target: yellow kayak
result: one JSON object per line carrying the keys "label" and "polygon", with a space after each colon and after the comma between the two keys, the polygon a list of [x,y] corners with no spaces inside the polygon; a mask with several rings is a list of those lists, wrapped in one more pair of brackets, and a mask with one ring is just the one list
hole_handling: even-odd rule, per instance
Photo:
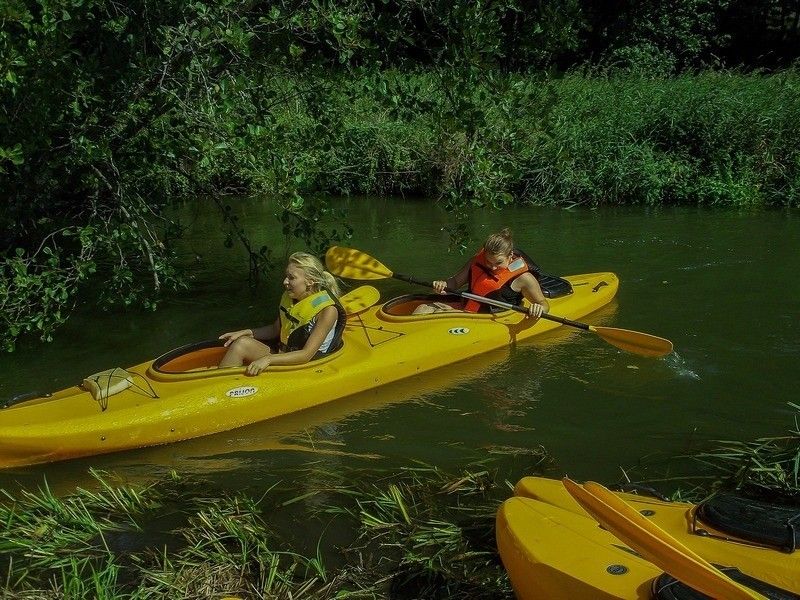
{"label": "yellow kayak", "polygon": [[[678,594],[676,587],[681,585],[598,525],[570,495],[560,481],[527,476],[517,483],[514,497],[503,503],[497,514],[497,541],[500,554],[519,599],[632,599],[683,598],[687,600],[704,597],[685,587]],[[797,535],[787,527],[786,533],[779,530],[773,547],[767,546],[771,533],[766,525],[759,540],[753,542],[751,532],[758,529],[754,523],[741,523],[751,515],[754,522],[764,518],[765,508],[759,503],[743,504],[721,497],[704,505],[670,502],[636,494],[616,493],[619,497],[688,548],[713,564],[731,567],[727,572],[730,577],[755,589],[768,598],[797,598],[800,591],[800,553],[779,545],[794,546]],[[721,511],[726,507],[735,510],[732,533]]]}
{"label": "yellow kayak", "polygon": [[[215,368],[224,352],[218,341],[203,342],[176,349],[154,360],[122,370],[111,370],[92,381],[45,396],[17,401],[0,410],[0,468],[54,461],[178,441],[225,431],[315,406],[441,367],[550,331],[560,324],[543,319],[533,323],[522,314],[509,310],[493,314],[456,312],[412,315],[413,308],[431,299],[428,295],[402,296],[381,305],[369,306],[348,316],[341,349],[330,355],[299,366],[271,366],[258,377],[247,376],[242,368]],[[571,319],[581,318],[609,303],[618,289],[618,278],[612,273],[598,273],[565,277],[574,293],[550,300],[552,313]]]}

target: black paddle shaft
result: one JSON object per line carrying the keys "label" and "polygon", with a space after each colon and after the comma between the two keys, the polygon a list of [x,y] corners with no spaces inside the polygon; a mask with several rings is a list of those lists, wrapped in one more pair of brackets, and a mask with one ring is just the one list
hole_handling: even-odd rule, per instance
{"label": "black paddle shaft", "polygon": [[[449,293],[460,297],[526,314],[529,312],[522,307],[482,296],[465,292],[460,292],[446,288],[445,291]],[[542,313],[541,318],[588,331],[590,330],[590,326],[584,323],[579,322],[546,313]],[[393,272],[392,277],[396,279],[410,283],[427,287],[433,287],[432,283],[420,280],[413,277]]]}

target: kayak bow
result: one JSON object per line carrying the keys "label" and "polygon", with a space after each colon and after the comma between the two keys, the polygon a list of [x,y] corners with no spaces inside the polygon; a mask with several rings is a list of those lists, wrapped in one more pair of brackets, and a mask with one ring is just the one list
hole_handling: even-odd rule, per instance
{"label": "kayak bow", "polygon": [[[800,552],[787,552],[761,545],[716,529],[717,522],[700,521],[697,512],[705,519],[711,518],[695,505],[618,492],[612,493],[596,484],[585,484],[591,491],[588,501],[601,511],[602,529],[560,481],[537,477],[525,477],[516,484],[514,496],[503,504],[497,513],[497,536],[498,548],[519,599],[579,600],[596,598],[626,600],[681,599],[686,600],[705,598],[686,585],[697,587],[704,585],[717,598],[760,598],[759,593],[768,598],[785,600],[800,598]],[[641,520],[669,547],[651,554],[622,530],[622,540],[605,528],[642,529]],[[699,583],[688,570],[699,566],[682,564],[680,560],[694,561],[708,562],[724,566],[699,575],[705,580]],[[760,503],[755,512],[743,511],[741,505],[734,505],[735,515],[740,519],[749,513],[754,520],[765,513]],[[624,515],[616,514],[607,505],[619,506],[620,501],[631,507]],[[715,519],[726,503],[713,503]],[[740,582],[758,591],[741,592]],[[791,508],[773,507],[773,511],[792,513]],[[662,569],[670,571],[680,583],[662,573]],[[733,588],[723,588],[731,584],[725,574],[737,581]],[[646,558],[655,559],[661,568]],[[577,485],[579,495],[585,488]]]}

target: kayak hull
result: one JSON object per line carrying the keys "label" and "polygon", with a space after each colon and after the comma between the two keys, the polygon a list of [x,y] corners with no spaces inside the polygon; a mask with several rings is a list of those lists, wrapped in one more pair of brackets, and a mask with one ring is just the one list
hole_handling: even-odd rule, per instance
{"label": "kayak hull", "polygon": [[496,532],[498,549],[518,600],[651,600],[650,585],[652,580],[661,574],[661,570],[637,555],[590,518],[526,498],[512,497],[503,503],[497,513]]}
{"label": "kayak hull", "polygon": [[[518,597],[523,599],[546,598],[622,598],[629,599],[650,598],[652,581],[661,571],[637,555],[611,534],[600,527],[571,496],[560,481],[526,476],[515,485],[515,496],[504,503],[497,515],[497,541],[500,554]],[[800,552],[788,553],[729,538],[713,537],[718,533],[704,523],[697,525],[712,536],[695,533],[692,526],[695,504],[668,502],[641,495],[618,493],[622,499],[686,546],[713,564],[733,566],[753,577],[790,592],[800,593]],[[623,565],[627,570],[623,575],[612,575],[604,571],[613,565]],[[558,592],[559,588],[571,593]]]}
{"label": "kayak hull", "polygon": [[[525,316],[511,310],[495,314],[445,313],[417,316],[404,313],[403,303],[392,302],[392,311],[376,305],[349,317],[345,328],[343,348],[332,355],[298,366],[272,366],[259,376],[247,376],[243,368],[215,368],[225,349],[208,345],[184,355],[175,350],[160,358],[125,369],[131,376],[132,386],[99,402],[79,385],[0,410],[0,468],[48,462],[179,441],[229,430],[282,415],[289,414],[448,365],[558,328],[559,324],[541,319],[533,325]],[[552,313],[577,320],[609,303],[618,289],[618,278],[611,272],[567,277],[575,293],[551,300]]]}

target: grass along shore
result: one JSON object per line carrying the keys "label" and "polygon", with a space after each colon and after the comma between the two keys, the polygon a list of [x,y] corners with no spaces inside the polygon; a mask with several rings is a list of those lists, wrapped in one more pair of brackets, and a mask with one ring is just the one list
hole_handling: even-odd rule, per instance
{"label": "grass along shore", "polygon": [[110,485],[108,474],[95,473],[98,491],[79,490],[64,498],[56,498],[45,485],[36,492],[6,493],[0,508],[4,531],[0,571],[8,573],[0,589],[0,598],[30,599],[57,598],[139,599],[208,598],[435,598],[511,598],[510,586],[494,549],[493,524],[496,505],[510,491],[494,482],[487,470],[469,471],[455,477],[427,467],[414,467],[395,473],[328,473],[311,464],[304,472],[293,472],[288,480],[301,483],[302,490],[279,481],[258,496],[210,492],[206,482],[172,477],[141,487]]}
{"label": "grass along shore", "polygon": [[[275,475],[275,483],[256,494],[209,490],[209,482],[172,475],[145,486],[114,485],[112,475],[94,472],[95,490],[79,489],[64,498],[56,497],[44,484],[38,491],[2,492],[0,511],[3,533],[0,549],[0,572],[7,573],[0,587],[0,599],[91,598],[114,600],[190,598],[458,598],[491,599],[512,597],[510,585],[497,555],[494,538],[494,519],[498,504],[511,495],[513,482],[503,477],[487,462],[454,475],[421,464],[391,472],[375,470],[331,471],[313,463],[298,471]],[[727,441],[694,455],[705,475],[688,490],[674,490],[674,497],[698,499],[718,488],[738,489],[772,499],[800,501],[800,430],[797,425],[800,407],[791,405],[796,412],[794,425],[785,435],[746,442]],[[522,475],[552,471],[550,459],[542,448],[526,458]]]}

